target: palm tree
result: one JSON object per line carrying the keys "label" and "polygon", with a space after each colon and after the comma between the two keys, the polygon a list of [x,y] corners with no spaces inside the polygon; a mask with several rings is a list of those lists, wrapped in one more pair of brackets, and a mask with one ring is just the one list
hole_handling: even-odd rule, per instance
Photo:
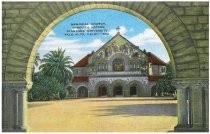
{"label": "palm tree", "polygon": [[37,67],[39,65],[39,61],[41,61],[41,59],[39,53],[37,53],[35,58],[34,65],[35,66]]}
{"label": "palm tree", "polygon": [[71,67],[72,60],[70,56],[64,56],[65,50],[59,49],[58,47],[58,50],[51,51],[45,55],[41,61],[42,64],[41,64],[39,68],[44,74],[45,75],[53,77],[55,77],[59,82],[64,84],[67,85],[73,77],[73,73]]}
{"label": "palm tree", "polygon": [[32,76],[35,72],[35,68],[39,66],[39,61],[41,61],[39,53],[37,53],[35,58],[34,61],[34,62],[32,70]]}

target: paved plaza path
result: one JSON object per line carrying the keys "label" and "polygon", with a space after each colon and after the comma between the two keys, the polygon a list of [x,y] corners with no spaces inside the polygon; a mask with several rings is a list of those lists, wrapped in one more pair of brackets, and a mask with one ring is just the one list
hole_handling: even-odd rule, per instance
{"label": "paved plaza path", "polygon": [[60,131],[63,132],[149,132],[162,132],[173,131],[174,126],[177,124],[176,107],[177,101],[169,98],[155,98],[149,97],[141,98],[98,98],[76,99],[71,99],[65,100],[42,102],[28,102],[28,121],[29,131],[54,132]]}

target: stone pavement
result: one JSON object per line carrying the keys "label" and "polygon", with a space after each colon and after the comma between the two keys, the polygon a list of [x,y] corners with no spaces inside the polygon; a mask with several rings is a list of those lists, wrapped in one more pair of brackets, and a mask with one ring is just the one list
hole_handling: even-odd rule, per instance
{"label": "stone pavement", "polygon": [[29,131],[50,132],[110,132],[162,132],[173,131],[175,125],[177,125],[176,106],[177,101],[170,98],[155,98],[149,97],[133,98],[127,98],[98,98],[76,99],[72,99],[60,101],[36,102],[28,102],[28,121]]}

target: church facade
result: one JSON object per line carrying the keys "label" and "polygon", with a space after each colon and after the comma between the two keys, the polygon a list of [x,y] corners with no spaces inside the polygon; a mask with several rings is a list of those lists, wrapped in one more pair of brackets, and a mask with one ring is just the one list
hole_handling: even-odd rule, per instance
{"label": "church facade", "polygon": [[155,93],[151,89],[155,84],[157,80],[161,78],[165,71],[165,65],[167,64],[150,52],[143,51],[129,41],[125,38],[118,32],[118,33],[100,48],[95,52],[88,54],[73,66],[74,77],[72,83],[71,89],[75,92],[77,98],[84,97],[115,97],[122,96],[126,97],[133,96],[139,97],[148,96],[154,96]]}

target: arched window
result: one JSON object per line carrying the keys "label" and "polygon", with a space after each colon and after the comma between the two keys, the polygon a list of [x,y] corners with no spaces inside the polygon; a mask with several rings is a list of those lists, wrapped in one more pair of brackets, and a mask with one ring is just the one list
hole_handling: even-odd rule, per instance
{"label": "arched window", "polygon": [[122,59],[116,58],[117,59],[113,60],[113,71],[124,71],[125,67],[124,66],[124,61]]}

